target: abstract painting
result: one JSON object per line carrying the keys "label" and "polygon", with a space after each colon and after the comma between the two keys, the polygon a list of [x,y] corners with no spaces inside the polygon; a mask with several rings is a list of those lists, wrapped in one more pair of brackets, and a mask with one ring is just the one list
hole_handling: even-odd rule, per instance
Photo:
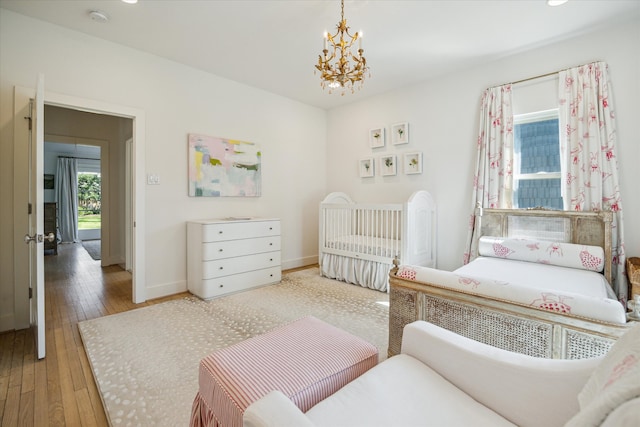
{"label": "abstract painting", "polygon": [[254,143],[195,134],[188,134],[189,186],[189,196],[200,197],[256,197],[261,196],[261,152],[258,146]]}

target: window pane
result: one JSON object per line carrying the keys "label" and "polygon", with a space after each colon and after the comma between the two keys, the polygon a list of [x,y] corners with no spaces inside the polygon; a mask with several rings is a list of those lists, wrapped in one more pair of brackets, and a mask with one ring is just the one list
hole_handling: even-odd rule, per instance
{"label": "window pane", "polygon": [[559,122],[557,118],[527,123],[515,124],[514,131],[515,150],[520,156],[520,174],[547,172],[560,172],[559,132]]}
{"label": "window pane", "polygon": [[518,208],[526,208],[541,207],[562,210],[563,206],[560,187],[561,179],[520,179],[517,188],[514,193],[514,197]]}
{"label": "window pane", "polygon": [[78,172],[78,229],[101,229],[101,173],[90,173]]}

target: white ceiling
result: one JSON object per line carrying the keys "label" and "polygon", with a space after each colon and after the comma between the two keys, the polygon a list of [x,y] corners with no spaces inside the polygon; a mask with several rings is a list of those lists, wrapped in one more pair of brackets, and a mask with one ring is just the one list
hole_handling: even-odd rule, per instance
{"label": "white ceiling", "polygon": [[[314,74],[314,66],[322,47],[323,31],[334,32],[340,17],[340,0],[141,0],[133,6],[117,0],[0,0],[0,7],[163,57],[233,80],[315,106],[328,109],[457,70],[590,31],[605,24],[640,16],[640,0],[571,0],[561,7],[548,7],[545,0],[424,0],[420,1],[346,0],[345,17],[353,33],[362,29],[365,53],[372,75],[357,94],[327,93],[321,89],[319,76]],[[99,23],[89,18],[90,10],[101,10],[111,19],[106,23]]]}

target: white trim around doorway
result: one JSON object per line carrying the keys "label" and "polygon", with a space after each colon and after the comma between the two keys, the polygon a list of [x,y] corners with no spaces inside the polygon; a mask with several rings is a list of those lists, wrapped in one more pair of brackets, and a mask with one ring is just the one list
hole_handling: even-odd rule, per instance
{"label": "white trim around doorway", "polygon": [[89,112],[116,116],[133,119],[133,140],[131,164],[132,176],[131,188],[133,205],[131,209],[131,216],[133,221],[132,264],[132,299],[134,303],[142,303],[146,300],[145,243],[145,229],[144,225],[145,211],[145,171],[144,167],[145,161],[145,115],[144,110],[60,94],[45,91],[44,102],[49,105]]}

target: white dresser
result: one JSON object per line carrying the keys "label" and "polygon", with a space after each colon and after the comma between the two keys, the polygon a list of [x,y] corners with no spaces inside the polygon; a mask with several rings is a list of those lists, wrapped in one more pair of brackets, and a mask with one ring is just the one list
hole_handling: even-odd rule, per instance
{"label": "white dresser", "polygon": [[253,219],[223,219],[192,221],[187,223],[187,267],[188,291],[201,298],[207,299],[260,286],[279,282],[281,278],[281,231],[279,219],[251,218]]}

